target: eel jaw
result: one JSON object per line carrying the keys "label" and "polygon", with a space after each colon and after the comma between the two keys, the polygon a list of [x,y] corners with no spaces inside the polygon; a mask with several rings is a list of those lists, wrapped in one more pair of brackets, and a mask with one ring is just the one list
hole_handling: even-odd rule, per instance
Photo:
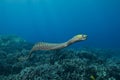
{"label": "eel jaw", "polygon": [[86,35],[82,35],[82,40],[86,40],[88,36]]}

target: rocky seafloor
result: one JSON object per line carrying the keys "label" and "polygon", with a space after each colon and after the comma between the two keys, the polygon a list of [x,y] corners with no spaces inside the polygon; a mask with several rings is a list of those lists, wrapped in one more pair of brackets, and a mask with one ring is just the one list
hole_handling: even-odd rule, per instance
{"label": "rocky seafloor", "polygon": [[31,58],[29,60],[25,61],[19,61],[19,58],[22,56],[27,56],[29,52],[33,45],[33,44],[26,41],[17,36],[13,35],[0,35],[0,80],[120,80],[120,51],[118,50],[107,49],[93,48],[85,47],[78,49],[73,49],[67,48],[59,50],[51,51],[37,51],[33,53]]}

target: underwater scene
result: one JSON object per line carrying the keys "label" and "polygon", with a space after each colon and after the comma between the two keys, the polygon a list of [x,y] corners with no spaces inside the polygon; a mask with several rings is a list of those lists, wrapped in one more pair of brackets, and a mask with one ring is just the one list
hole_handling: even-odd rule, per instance
{"label": "underwater scene", "polygon": [[120,80],[120,0],[0,0],[0,80]]}

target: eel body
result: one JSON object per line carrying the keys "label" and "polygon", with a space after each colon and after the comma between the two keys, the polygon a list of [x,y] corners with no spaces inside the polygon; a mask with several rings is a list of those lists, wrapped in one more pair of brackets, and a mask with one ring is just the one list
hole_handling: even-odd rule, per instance
{"label": "eel body", "polygon": [[42,50],[52,50],[61,49],[66,47],[76,42],[77,42],[81,41],[86,40],[87,36],[88,35],[80,34],[78,35],[77,35],[65,42],[61,43],[52,43],[42,42],[36,43],[30,51],[29,55],[27,55],[29,56],[25,58],[28,59],[30,58],[33,51]]}
{"label": "eel body", "polygon": [[50,43],[44,42],[40,42],[36,44],[35,44],[32,49],[32,51],[41,50],[52,50],[61,48],[65,47],[65,44],[67,43]]}

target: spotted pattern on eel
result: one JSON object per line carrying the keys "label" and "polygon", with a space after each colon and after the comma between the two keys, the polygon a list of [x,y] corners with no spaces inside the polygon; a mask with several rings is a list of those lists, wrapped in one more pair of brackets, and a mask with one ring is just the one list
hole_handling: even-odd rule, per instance
{"label": "spotted pattern on eel", "polygon": [[42,50],[52,50],[61,49],[66,47],[76,42],[82,41],[87,39],[87,35],[81,34],[79,34],[75,36],[69,40],[65,42],[61,43],[52,43],[42,42],[36,43],[30,51],[29,55],[25,58],[20,58],[20,60],[29,59],[30,58],[33,51]]}

